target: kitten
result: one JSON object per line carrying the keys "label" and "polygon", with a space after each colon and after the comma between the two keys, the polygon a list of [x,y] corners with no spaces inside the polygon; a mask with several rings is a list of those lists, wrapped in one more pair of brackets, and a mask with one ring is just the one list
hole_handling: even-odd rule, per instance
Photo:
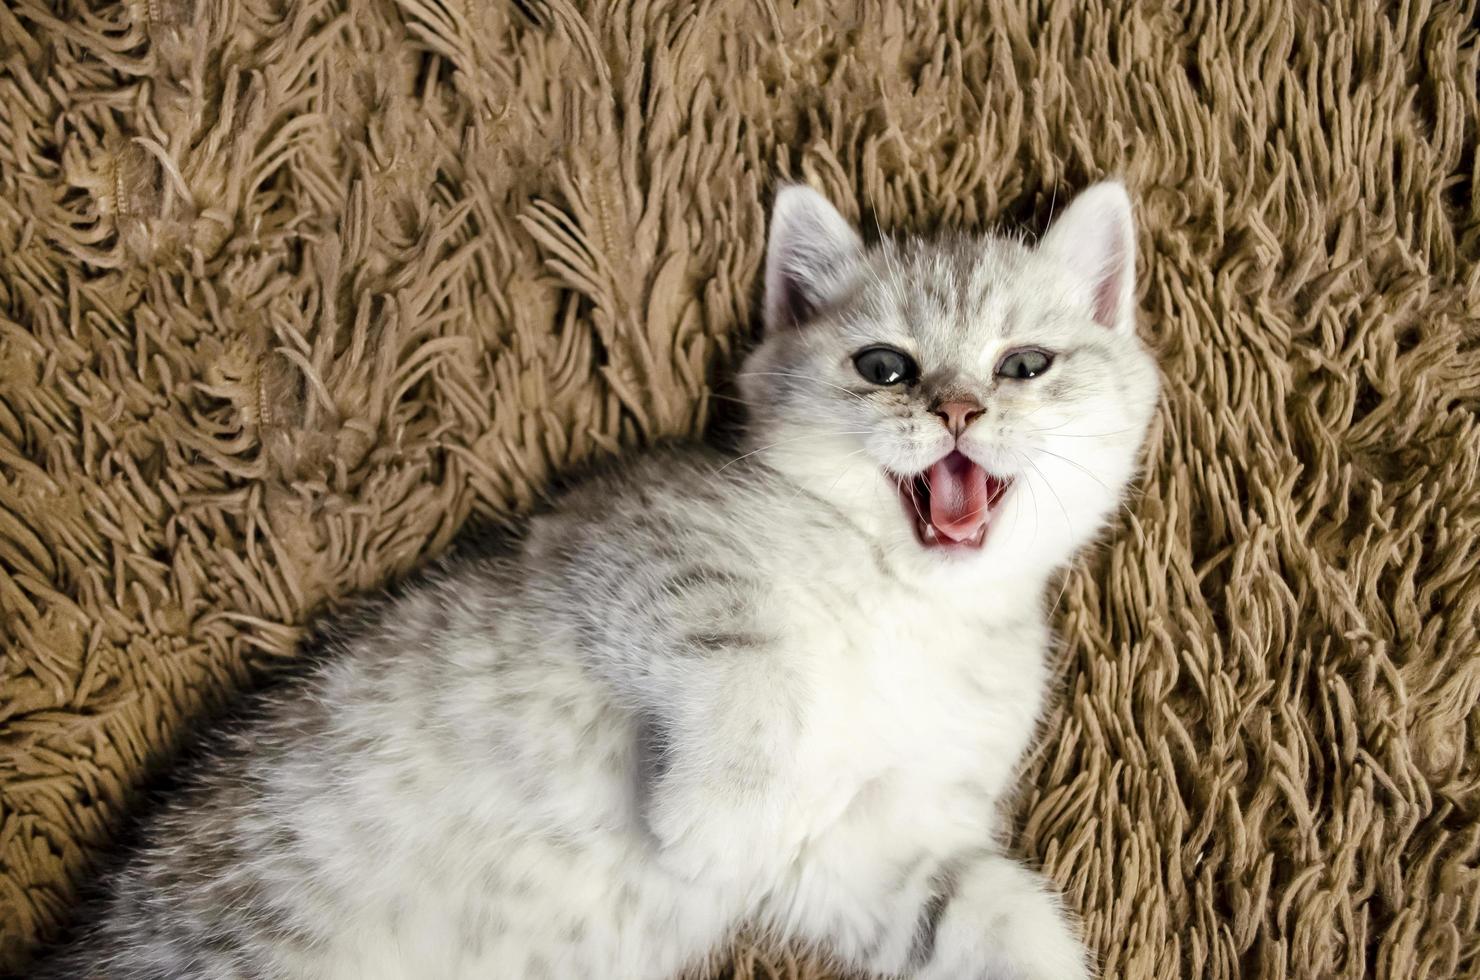
{"label": "kitten", "polygon": [[942,980],[1088,977],[1089,959],[1046,882],[1001,851],[998,806],[1040,714],[1050,639],[1044,608],[1046,580],[1106,523],[1130,478],[1159,391],[1156,368],[1134,333],[1134,230],[1125,190],[1109,182],[1084,192],[1035,248],[1000,238],[885,242],[872,250],[820,195],[798,186],[782,190],[774,206],[765,279],[765,337],[739,376],[750,413],[748,442],[734,459],[703,448],[655,452],[576,488],[530,522],[511,554],[447,563],[383,608],[371,628],[341,643],[307,681],[271,695],[260,718],[221,739],[187,789],[158,815],[82,938],[45,976],[129,978],[667,978],[701,961],[742,925],[814,946],[864,974]]}

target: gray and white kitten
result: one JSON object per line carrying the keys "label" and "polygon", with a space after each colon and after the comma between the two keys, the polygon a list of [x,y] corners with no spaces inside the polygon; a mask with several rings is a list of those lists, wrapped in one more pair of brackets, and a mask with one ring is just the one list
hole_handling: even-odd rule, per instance
{"label": "gray and white kitten", "polygon": [[1046,882],[1001,851],[999,803],[1039,718],[1051,639],[1044,612],[1047,579],[1105,524],[1130,479],[1159,392],[1156,367],[1134,333],[1134,227],[1123,187],[1105,182],[1082,194],[1034,249],[1000,237],[883,243],[871,249],[819,194],[793,186],[775,200],[765,278],[765,337],[741,373],[750,433],[738,459],[700,448],[651,454],[565,494],[552,511],[533,518],[513,553],[448,564],[383,607],[369,628],[340,644],[310,678],[273,698],[259,719],[224,738],[187,789],[158,815],[79,942],[50,967],[50,976],[131,978],[667,978],[701,961],[742,926],[815,947],[863,974],[941,980],[999,977],[1071,980],[1093,968]]}

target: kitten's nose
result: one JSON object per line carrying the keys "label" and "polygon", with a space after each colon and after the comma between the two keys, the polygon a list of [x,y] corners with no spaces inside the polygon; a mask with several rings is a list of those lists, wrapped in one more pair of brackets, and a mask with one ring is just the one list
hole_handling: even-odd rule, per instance
{"label": "kitten's nose", "polygon": [[974,400],[954,400],[941,403],[932,408],[932,412],[941,418],[953,435],[958,438],[971,423],[984,412],[984,408]]}

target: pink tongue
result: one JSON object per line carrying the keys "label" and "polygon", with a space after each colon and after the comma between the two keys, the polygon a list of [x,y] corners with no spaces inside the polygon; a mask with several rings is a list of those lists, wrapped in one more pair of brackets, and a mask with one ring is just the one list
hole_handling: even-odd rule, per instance
{"label": "pink tongue", "polygon": [[926,475],[930,491],[930,521],[940,533],[955,541],[970,540],[988,521],[988,493],[986,472],[959,452],[952,452],[929,469]]}

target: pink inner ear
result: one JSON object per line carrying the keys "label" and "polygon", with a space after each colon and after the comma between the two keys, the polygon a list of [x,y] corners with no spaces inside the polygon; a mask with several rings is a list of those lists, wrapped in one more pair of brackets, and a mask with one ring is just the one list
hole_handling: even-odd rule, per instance
{"label": "pink inner ear", "polygon": [[798,326],[809,320],[816,311],[814,302],[807,292],[805,283],[795,270],[783,267],[776,286],[779,292],[778,312],[785,326]]}
{"label": "pink inner ear", "polygon": [[1120,303],[1123,279],[1126,274],[1124,250],[1118,242],[1111,245],[1107,250],[1106,260],[1102,271],[1095,284],[1093,292],[1093,315],[1096,321],[1105,327],[1116,327],[1120,312]]}

